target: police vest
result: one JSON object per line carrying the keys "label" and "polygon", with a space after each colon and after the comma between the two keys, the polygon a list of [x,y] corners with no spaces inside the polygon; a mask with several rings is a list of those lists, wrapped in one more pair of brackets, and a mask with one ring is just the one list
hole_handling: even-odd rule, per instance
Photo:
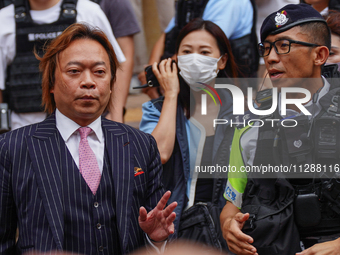
{"label": "police vest", "polygon": [[8,68],[8,73],[6,83],[6,89],[4,99],[8,102],[10,109],[18,113],[37,112],[43,111],[41,104],[42,99],[41,76],[39,69],[39,63],[34,54],[34,49],[40,57],[43,55],[43,48],[47,42],[55,38],[65,30],[70,25],[76,22],[76,8],[77,0],[62,0],[61,9],[59,18],[56,22],[41,25],[34,23],[31,17],[30,12],[29,4],[27,0],[19,0],[15,2],[16,41],[16,55],[12,63]]}
{"label": "police vest", "polygon": [[12,0],[0,0],[0,9],[1,9],[11,4],[12,2]]}
{"label": "police vest", "polygon": [[[256,21],[256,16],[257,16],[255,3],[254,0],[250,0],[252,4],[253,8],[253,25],[250,34],[244,36],[233,40],[229,40],[231,45],[233,56],[234,54],[235,61],[238,66],[240,70],[240,76],[249,77],[256,77],[256,73],[258,69],[259,61],[259,57],[257,51]],[[172,57],[175,53],[176,43],[179,33],[184,26],[190,21],[195,18],[202,18],[204,10],[209,0],[176,0],[176,6],[175,25],[172,30],[167,33],[166,34],[163,57],[162,55],[161,59]]]}
{"label": "police vest", "polygon": [[[302,171],[300,178],[304,178],[302,175],[307,177],[304,179],[288,179],[295,191],[295,197],[294,208],[295,220],[299,230],[301,237],[321,236],[335,234],[340,232],[340,184],[334,177],[327,174],[323,175],[326,166],[326,171],[330,171],[331,166],[333,168],[333,172],[340,167],[340,88],[338,81],[331,83],[330,91],[319,100],[322,109],[318,115],[310,120],[305,116],[301,116],[294,118],[298,124],[294,127],[283,128],[281,127],[272,127],[271,124],[266,124],[259,128],[259,131],[255,156],[253,166],[265,165],[278,166],[282,165],[295,167],[297,173]],[[276,111],[271,118],[280,119],[280,117]],[[315,174],[320,174],[319,178],[315,178]],[[318,100],[314,94],[313,101]],[[295,177],[293,173],[291,177]],[[260,178],[257,182],[261,182]],[[247,197],[246,193],[243,197]]]}

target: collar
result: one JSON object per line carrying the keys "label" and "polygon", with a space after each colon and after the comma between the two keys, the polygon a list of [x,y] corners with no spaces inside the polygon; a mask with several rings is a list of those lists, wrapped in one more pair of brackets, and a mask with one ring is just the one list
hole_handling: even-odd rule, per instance
{"label": "collar", "polygon": [[329,12],[329,7],[327,7],[320,12],[320,13],[323,17],[327,17]]}
{"label": "collar", "polygon": [[[76,123],[72,120],[64,115],[57,109],[56,110],[55,116],[56,120],[56,126],[61,135],[65,142],[69,141],[68,140],[81,126]],[[101,116],[94,121],[90,124],[87,126],[92,129],[94,134],[95,134],[96,138],[99,142],[102,142],[100,138],[103,136],[103,133],[101,125]]]}

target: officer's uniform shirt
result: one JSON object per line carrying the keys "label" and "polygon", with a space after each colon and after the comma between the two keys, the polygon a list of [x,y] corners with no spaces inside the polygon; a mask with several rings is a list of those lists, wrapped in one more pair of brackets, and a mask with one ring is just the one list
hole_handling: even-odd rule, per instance
{"label": "officer's uniform shirt", "polygon": [[[238,162],[243,161],[243,166],[252,166],[253,164],[256,151],[256,148],[259,131],[258,124],[253,127],[248,128],[242,135],[239,141],[233,141],[233,144],[240,144],[240,150],[236,151],[237,156],[234,154],[230,156],[230,166],[236,166],[238,172],[242,166],[233,162]],[[246,186],[247,182],[247,173],[237,173],[237,178],[232,178],[233,173],[229,172],[227,185],[224,194],[225,199],[233,203],[236,207],[241,208],[242,204],[242,196]],[[323,76],[324,85],[320,91],[315,103],[311,100],[303,106],[313,115],[310,116],[316,116],[320,111],[322,107],[319,103],[320,98],[329,92],[330,85],[326,79]],[[297,116],[303,114],[287,108],[286,115],[281,117]],[[237,160],[236,157],[242,157],[242,160]],[[280,108],[280,97],[278,105]]]}

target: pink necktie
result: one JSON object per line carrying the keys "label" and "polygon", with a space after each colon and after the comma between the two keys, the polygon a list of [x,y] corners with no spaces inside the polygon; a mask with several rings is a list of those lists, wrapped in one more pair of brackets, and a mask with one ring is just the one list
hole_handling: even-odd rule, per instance
{"label": "pink necktie", "polygon": [[95,195],[99,185],[101,177],[101,175],[98,164],[97,160],[94,153],[89,145],[87,138],[88,134],[92,131],[92,129],[88,127],[82,127],[78,129],[80,134],[81,138],[79,145],[79,169],[84,179],[94,195]]}

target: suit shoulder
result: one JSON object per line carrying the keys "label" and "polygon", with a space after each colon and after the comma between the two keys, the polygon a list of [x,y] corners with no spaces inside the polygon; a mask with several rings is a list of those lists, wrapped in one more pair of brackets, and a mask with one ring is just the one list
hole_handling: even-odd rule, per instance
{"label": "suit shoulder", "polygon": [[26,139],[34,134],[37,127],[36,123],[35,125],[30,125],[4,133],[0,135],[0,151],[1,157],[5,156],[14,155],[19,153],[23,150],[22,149],[26,147]]}
{"label": "suit shoulder", "polygon": [[123,133],[127,133],[129,137],[135,137],[136,139],[140,138],[147,139],[154,139],[152,135],[148,134],[133,127],[126,124],[121,123],[105,119],[103,119],[103,126],[116,133],[116,134],[120,132],[123,134]]}

